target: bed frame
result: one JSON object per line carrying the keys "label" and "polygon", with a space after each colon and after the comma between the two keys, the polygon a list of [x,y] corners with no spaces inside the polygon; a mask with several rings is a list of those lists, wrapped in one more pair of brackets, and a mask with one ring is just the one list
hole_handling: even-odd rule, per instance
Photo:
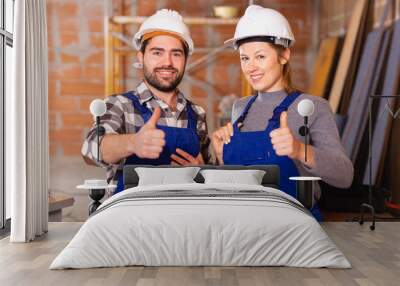
{"label": "bed frame", "polygon": [[[268,187],[279,188],[280,171],[278,165],[259,165],[247,166],[231,165],[221,166],[207,165],[198,166],[202,170],[209,169],[232,170],[246,170],[251,169],[262,170],[267,171],[262,180],[262,185]],[[163,166],[135,165],[127,165],[123,167],[124,189],[135,187],[138,185],[139,178],[135,170],[136,167],[154,167],[158,168],[162,167],[167,168],[180,168],[183,166],[161,165]],[[204,183],[204,179],[200,173],[198,173],[194,180],[199,183]]]}

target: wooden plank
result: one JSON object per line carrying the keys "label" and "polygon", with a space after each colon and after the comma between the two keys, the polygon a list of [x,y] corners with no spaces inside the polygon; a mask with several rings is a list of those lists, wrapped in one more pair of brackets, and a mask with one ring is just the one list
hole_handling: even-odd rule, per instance
{"label": "wooden plank", "polygon": [[[382,67],[382,64],[377,64],[377,62],[382,62],[384,57],[384,53],[380,53],[385,30],[384,22],[389,12],[390,5],[390,1],[386,1],[385,10],[381,19],[379,28],[369,33],[362,57],[360,66],[357,75],[357,77],[350,104],[347,121],[342,136],[342,144],[347,154],[354,164],[356,160],[368,117],[368,113],[366,112],[368,103],[368,98],[370,94],[375,94],[377,82],[382,71],[377,69]],[[374,85],[374,77],[377,77]]]}
{"label": "wooden plank", "polygon": [[243,97],[248,96],[253,94],[253,90],[251,86],[243,74],[242,72],[241,74],[242,91],[242,92],[241,96]]}
{"label": "wooden plank", "polygon": [[358,138],[362,136],[361,129],[365,117],[367,113],[368,97],[371,93],[371,83],[373,78],[373,74],[371,68],[371,63],[377,60],[379,52],[379,46],[378,44],[381,38],[381,31],[373,31],[368,35],[366,44],[363,53],[354,89],[350,103],[347,120],[343,132],[341,140],[346,153],[354,164],[358,153],[358,148],[357,144]]}
{"label": "wooden plank", "polygon": [[[372,152],[373,156],[372,165],[372,185],[376,185],[378,176],[379,166],[383,165],[387,149],[388,142],[392,124],[393,117],[392,113],[396,114],[396,98],[389,98],[387,99],[379,99],[379,107],[372,140]],[[382,93],[384,95],[396,95],[399,86],[400,76],[400,20],[397,20],[394,26],[393,37],[391,43],[388,61]],[[364,175],[363,184],[369,184],[369,171],[371,167],[368,162]]]}
{"label": "wooden plank", "polygon": [[114,69],[113,52],[114,48],[113,44],[112,27],[113,24],[109,21],[105,19],[105,38],[104,36],[105,44],[105,96],[109,95],[114,94],[114,88],[113,73]]}
{"label": "wooden plank", "polygon": [[349,67],[351,63],[356,42],[357,36],[365,19],[367,11],[368,0],[360,0],[356,2],[354,7],[349,26],[345,39],[342,52],[341,53],[338,66],[329,98],[329,103],[333,112],[335,113],[337,112],[342,94],[348,74]]}
{"label": "wooden plank", "polygon": [[316,61],[314,67],[314,71],[310,85],[309,94],[321,97],[327,98],[328,94],[327,92],[331,83],[333,74],[336,67],[336,59],[339,53],[339,49],[340,37],[329,37],[331,38],[324,39],[321,43]]}
{"label": "wooden plank", "polygon": [[[347,115],[356,78],[361,58],[362,50],[367,36],[367,32],[370,32],[372,29],[372,25],[367,20],[372,18],[370,16],[372,8],[368,7],[368,12],[365,13],[365,23],[363,27],[359,32],[357,36],[352,56],[352,59],[347,72],[347,76],[345,82],[342,92],[340,101],[339,106],[337,112],[343,116]],[[369,5],[370,6],[374,5]]]}

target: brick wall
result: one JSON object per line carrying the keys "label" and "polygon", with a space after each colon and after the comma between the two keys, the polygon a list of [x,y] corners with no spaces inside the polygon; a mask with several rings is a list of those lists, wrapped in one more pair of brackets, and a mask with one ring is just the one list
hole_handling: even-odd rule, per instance
{"label": "brick wall", "polygon": [[[353,9],[354,5],[358,0],[337,0],[333,1],[329,0],[322,0],[320,3],[320,38],[324,38],[330,36],[343,35],[346,31]],[[392,2],[392,6],[390,8],[389,16],[386,20],[385,24],[389,24],[392,19],[400,19],[400,0],[367,0],[374,4],[372,8],[372,12],[371,21],[374,23],[368,23],[374,27],[378,27],[386,2],[388,1]]]}
{"label": "brick wall", "polygon": [[[221,1],[151,0],[146,1],[132,0],[110,0],[106,7],[103,0],[47,0],[47,12],[49,51],[49,105],[50,127],[50,153],[52,157],[67,156],[80,156],[80,149],[82,141],[92,123],[92,119],[88,111],[90,102],[95,98],[104,97],[104,38],[103,23],[105,13],[116,15],[120,14],[146,16],[153,14],[157,9],[164,8],[176,9],[184,16],[212,16],[212,6],[235,3],[239,8],[242,16],[248,1]],[[215,87],[215,97],[207,96],[209,92],[205,86],[186,82],[182,84],[182,89],[188,97],[207,108],[212,128],[216,123],[216,108],[219,96],[234,93],[240,94],[241,86],[240,69],[238,55],[233,51],[227,51],[191,74],[195,79],[204,79]],[[288,17],[296,38],[296,43],[292,55],[293,80],[300,88],[306,90],[312,65],[311,40],[312,18],[312,0],[264,0],[256,2],[261,5],[279,10]],[[196,47],[212,48],[220,45],[234,34],[234,26],[190,26]],[[138,81],[139,73],[131,68],[134,55],[125,58],[125,80],[126,88],[133,88]],[[126,27],[126,33],[133,35],[137,27]],[[193,54],[192,61],[202,56],[205,52]]]}

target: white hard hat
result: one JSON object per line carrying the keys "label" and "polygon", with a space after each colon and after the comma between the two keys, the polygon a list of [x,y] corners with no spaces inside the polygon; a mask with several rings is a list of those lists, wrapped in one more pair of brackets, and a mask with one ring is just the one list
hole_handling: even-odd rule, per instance
{"label": "white hard hat", "polygon": [[295,39],[287,19],[280,13],[275,10],[262,7],[258,5],[250,5],[246,10],[244,15],[240,19],[236,27],[235,33],[233,38],[225,41],[225,44],[232,45],[236,49],[238,48],[237,43],[240,40],[253,37],[265,37],[269,42],[287,47],[293,46]]}
{"label": "white hard hat", "polygon": [[145,34],[155,32],[164,32],[173,34],[180,37],[187,44],[189,51],[190,55],[194,49],[194,45],[190,35],[189,29],[183,21],[182,16],[177,12],[173,10],[165,9],[161,9],[151,16],[144,21],[140,27],[138,32],[134,35],[133,42],[134,47],[138,50],[142,49],[141,48],[142,42],[142,38]]}

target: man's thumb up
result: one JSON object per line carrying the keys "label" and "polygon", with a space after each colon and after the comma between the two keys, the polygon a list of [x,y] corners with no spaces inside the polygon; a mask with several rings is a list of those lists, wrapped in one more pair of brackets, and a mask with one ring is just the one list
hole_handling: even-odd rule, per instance
{"label": "man's thumb up", "polygon": [[161,114],[161,110],[158,106],[154,111],[150,119],[142,127],[137,134],[134,134],[134,138],[133,143],[134,144],[133,151],[139,158],[155,159],[159,157],[166,143],[164,137],[165,139],[165,134],[162,130],[157,128],[156,126]]}
{"label": "man's thumb up", "polygon": [[282,112],[280,116],[280,128],[287,128],[288,126],[287,112],[285,111],[286,112]]}
{"label": "man's thumb up", "polygon": [[156,129],[156,125],[161,115],[161,110],[158,106],[154,111],[151,117],[150,118],[142,128],[149,129]]}

